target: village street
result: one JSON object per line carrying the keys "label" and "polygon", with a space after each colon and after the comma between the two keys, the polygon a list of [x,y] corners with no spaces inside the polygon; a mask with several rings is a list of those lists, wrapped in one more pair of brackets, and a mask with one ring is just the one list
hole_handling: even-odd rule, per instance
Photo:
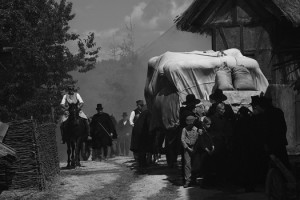
{"label": "village street", "polygon": [[[90,161],[82,162],[82,167],[70,170],[62,169],[60,174],[46,191],[41,192],[33,191],[5,191],[1,194],[0,199],[6,200],[19,199],[36,199],[50,200],[55,199],[62,200],[81,199],[88,200],[105,199],[140,200],[144,199],[159,200],[189,199],[206,200],[263,200],[267,199],[265,195],[262,187],[254,193],[244,193],[241,188],[233,187],[226,187],[206,189],[202,189],[198,186],[187,188],[183,188],[181,184],[180,169],[171,169],[167,168],[165,159],[163,159],[156,165],[151,167],[144,173],[138,173],[135,168],[132,158],[128,157],[116,157],[104,162],[98,162]],[[66,163],[61,163],[62,168]]]}

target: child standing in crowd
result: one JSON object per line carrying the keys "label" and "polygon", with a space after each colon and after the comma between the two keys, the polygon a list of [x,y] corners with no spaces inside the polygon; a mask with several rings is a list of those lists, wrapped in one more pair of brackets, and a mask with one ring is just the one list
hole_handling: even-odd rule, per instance
{"label": "child standing in crowd", "polygon": [[183,153],[184,159],[184,166],[183,164],[184,170],[184,177],[185,181],[184,188],[188,188],[191,184],[192,178],[196,178],[192,176],[192,171],[191,167],[193,162],[194,156],[193,157],[194,151],[194,147],[198,138],[199,134],[200,131],[201,133],[201,129],[198,129],[193,125],[196,118],[192,115],[188,115],[186,118],[186,126],[182,131],[181,140],[184,150],[184,155]]}
{"label": "child standing in crowd", "polygon": [[215,148],[212,140],[210,136],[209,130],[211,125],[211,120],[208,116],[203,118],[202,126],[203,130],[202,129],[202,134],[200,134],[197,145],[197,150],[200,154],[199,159],[199,166],[198,171],[201,175],[203,179],[202,182],[201,187],[203,187],[207,186],[210,171],[213,167],[211,163],[211,161]]}
{"label": "child standing in crowd", "polygon": [[203,120],[203,131],[200,138],[201,138],[201,145],[204,150],[208,153],[207,154],[211,155],[214,151],[214,147],[215,148],[211,138],[208,131],[209,131],[209,129],[211,125],[211,119],[208,117],[204,117]]}

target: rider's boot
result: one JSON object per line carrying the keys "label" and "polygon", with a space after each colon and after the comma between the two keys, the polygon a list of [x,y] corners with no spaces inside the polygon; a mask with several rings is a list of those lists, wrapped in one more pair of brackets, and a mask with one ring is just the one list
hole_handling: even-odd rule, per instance
{"label": "rider's boot", "polygon": [[89,137],[91,136],[90,132],[90,128],[89,123],[87,119],[84,120],[85,123],[86,131]]}
{"label": "rider's boot", "polygon": [[63,124],[62,123],[60,127],[61,135],[61,144],[65,144],[65,141],[63,128]]}
{"label": "rider's boot", "polygon": [[90,146],[89,151],[90,149],[90,154],[88,160],[88,161],[92,161],[93,159],[93,153],[94,153],[92,148]]}

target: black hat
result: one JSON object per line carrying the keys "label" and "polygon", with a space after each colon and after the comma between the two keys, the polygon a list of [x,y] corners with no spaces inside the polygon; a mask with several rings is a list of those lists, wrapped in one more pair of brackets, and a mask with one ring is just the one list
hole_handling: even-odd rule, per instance
{"label": "black hat", "polygon": [[260,96],[256,95],[258,96],[251,96],[252,101],[251,104],[253,106],[259,105],[260,106],[264,108],[268,107],[272,105],[272,99],[270,98],[268,98],[264,96]]}
{"label": "black hat", "polygon": [[75,90],[75,86],[71,84],[68,84],[67,87],[68,90]]}
{"label": "black hat", "polygon": [[198,98],[197,100],[194,94],[188,94],[186,97],[186,101],[181,104],[186,105],[195,105],[201,102]]}
{"label": "black hat", "polygon": [[96,110],[103,110],[102,104],[97,104]]}
{"label": "black hat", "polygon": [[216,89],[213,94],[210,95],[209,98],[216,101],[220,100],[218,101],[223,101],[227,100],[227,96],[222,93],[224,92],[220,89]]}
{"label": "black hat", "polygon": [[251,96],[251,104],[252,106],[259,105],[261,100],[261,97],[257,95],[255,96]]}
{"label": "black hat", "polygon": [[259,105],[264,108],[268,108],[268,107],[272,106],[272,99],[264,96],[263,96],[261,97],[260,98]]}
{"label": "black hat", "polygon": [[238,114],[239,113],[245,116],[250,115],[248,114],[252,112],[247,108],[248,107],[243,106],[239,108],[241,109],[238,110]]}
{"label": "black hat", "polygon": [[144,101],[142,100],[137,100],[136,103],[138,105],[144,106]]}
{"label": "black hat", "polygon": [[128,116],[127,112],[123,112],[122,116],[125,117],[123,116]]}

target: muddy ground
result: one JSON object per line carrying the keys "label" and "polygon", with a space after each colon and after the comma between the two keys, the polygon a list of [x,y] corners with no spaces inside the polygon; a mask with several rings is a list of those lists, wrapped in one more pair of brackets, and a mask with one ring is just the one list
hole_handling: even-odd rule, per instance
{"label": "muddy ground", "polygon": [[82,167],[74,169],[64,169],[65,163],[61,162],[61,172],[59,176],[55,178],[46,191],[22,191],[18,190],[4,191],[0,196],[0,200],[15,200],[19,199],[30,200],[75,200],[79,199],[94,200],[98,199],[109,200],[115,199],[130,200],[140,200],[144,199],[157,200],[173,200],[175,199],[182,200],[188,199],[207,200],[266,200],[263,188],[258,188],[257,192],[249,193],[244,193],[242,189],[238,187],[228,186],[223,186],[218,188],[202,189],[198,186],[187,188],[182,188],[182,181],[179,168],[171,169],[167,167],[165,159],[162,159],[159,163],[152,166],[142,172],[136,169],[135,163],[131,157],[115,157],[103,162],[88,161],[82,162]]}

